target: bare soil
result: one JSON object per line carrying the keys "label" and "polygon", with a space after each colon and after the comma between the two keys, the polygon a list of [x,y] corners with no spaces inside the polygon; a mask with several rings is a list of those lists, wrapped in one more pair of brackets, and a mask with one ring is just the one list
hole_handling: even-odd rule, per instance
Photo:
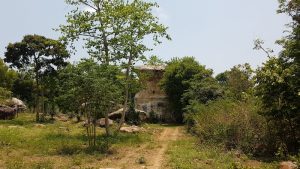
{"label": "bare soil", "polygon": [[129,147],[125,149],[119,149],[117,154],[108,157],[100,161],[99,162],[104,169],[109,169],[107,168],[114,169],[159,169],[166,168],[165,164],[166,160],[165,152],[167,151],[168,146],[170,142],[177,140],[180,133],[180,127],[163,127],[160,133],[156,134],[153,142],[146,143],[135,148]]}

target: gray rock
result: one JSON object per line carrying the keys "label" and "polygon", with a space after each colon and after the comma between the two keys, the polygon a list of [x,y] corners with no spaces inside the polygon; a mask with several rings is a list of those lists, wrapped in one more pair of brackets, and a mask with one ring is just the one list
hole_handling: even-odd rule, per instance
{"label": "gray rock", "polygon": [[[102,119],[97,120],[96,124],[97,122],[97,126],[104,127],[105,127],[105,118],[100,118]],[[109,127],[110,126],[114,124],[113,120],[109,119],[108,120]]]}

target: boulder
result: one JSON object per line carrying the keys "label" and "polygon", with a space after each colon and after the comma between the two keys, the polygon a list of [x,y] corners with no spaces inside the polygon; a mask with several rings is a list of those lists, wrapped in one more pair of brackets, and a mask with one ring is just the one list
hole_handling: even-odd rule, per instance
{"label": "boulder", "polygon": [[[109,114],[109,118],[113,120],[121,119],[123,110],[123,108],[120,109],[114,112],[110,113]],[[142,121],[146,121],[148,118],[148,116],[146,112],[141,110],[135,109],[135,113],[136,111],[139,115],[139,119]]]}
{"label": "boulder", "polygon": [[298,167],[296,164],[291,161],[283,161],[285,162],[281,162],[280,165],[280,169],[297,169]]}
{"label": "boulder", "polygon": [[1,105],[0,106],[0,120],[10,120],[14,119],[17,113],[17,109],[16,107],[12,108],[7,106]]}
{"label": "boulder", "polygon": [[27,108],[23,101],[19,99],[15,98],[12,98],[11,101],[12,104],[17,106],[18,108],[18,109],[22,110],[26,110]]}
{"label": "boulder", "polygon": [[34,126],[38,128],[43,128],[47,126],[43,124],[42,124],[35,124]]}
{"label": "boulder", "polygon": [[[105,118],[100,118],[102,119],[97,120],[96,124],[97,122],[97,126],[104,127],[105,127]],[[108,120],[109,127],[110,126],[114,124],[113,120],[109,119]]]}
{"label": "boulder", "polygon": [[108,115],[110,119],[114,120],[121,119],[123,110],[123,108],[120,109],[111,113],[108,114],[110,115]]}
{"label": "boulder", "polygon": [[141,127],[135,126],[131,126],[127,127],[121,127],[120,130],[121,132],[130,133],[136,133],[145,131],[145,129]]}

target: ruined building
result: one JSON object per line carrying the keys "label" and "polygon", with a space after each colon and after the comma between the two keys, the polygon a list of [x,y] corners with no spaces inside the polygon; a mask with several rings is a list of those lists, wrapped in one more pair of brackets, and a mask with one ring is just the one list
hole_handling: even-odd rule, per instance
{"label": "ruined building", "polygon": [[157,66],[143,65],[145,66],[140,66],[135,68],[140,71],[140,78],[142,81],[143,86],[143,90],[136,94],[135,99],[135,103],[136,109],[141,110],[147,113],[148,118],[152,112],[155,116],[163,121],[169,122],[173,120],[172,116],[169,110],[169,105],[167,95],[161,90],[159,86],[159,82],[162,78],[165,67],[163,66]]}

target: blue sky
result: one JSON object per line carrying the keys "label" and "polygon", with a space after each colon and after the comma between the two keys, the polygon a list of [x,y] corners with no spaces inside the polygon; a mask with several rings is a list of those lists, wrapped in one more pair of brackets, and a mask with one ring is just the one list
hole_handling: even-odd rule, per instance
{"label": "blue sky", "polygon": [[[217,73],[223,72],[235,65],[248,62],[255,68],[267,59],[263,52],[253,51],[253,40],[259,37],[265,41],[265,46],[275,50],[275,54],[280,51],[280,47],[273,42],[282,37],[285,26],[289,21],[288,16],[276,14],[276,10],[278,6],[277,0],[183,0],[156,0],[160,6],[160,9],[156,9],[155,13],[160,19],[165,24],[169,27],[169,33],[172,37],[172,41],[166,41],[155,49],[151,54],[157,55],[164,60],[168,60],[173,57],[193,56],[201,63],[212,69]],[[8,0],[1,2],[0,11],[0,57],[4,56],[5,48],[9,42],[13,42],[20,41],[25,34],[39,34],[51,38],[59,38],[59,33],[52,30],[65,22],[65,14],[70,11],[71,7],[67,6],[63,0]],[[84,50],[79,50],[77,54],[72,56],[71,60],[78,60],[82,57],[88,57]]]}

